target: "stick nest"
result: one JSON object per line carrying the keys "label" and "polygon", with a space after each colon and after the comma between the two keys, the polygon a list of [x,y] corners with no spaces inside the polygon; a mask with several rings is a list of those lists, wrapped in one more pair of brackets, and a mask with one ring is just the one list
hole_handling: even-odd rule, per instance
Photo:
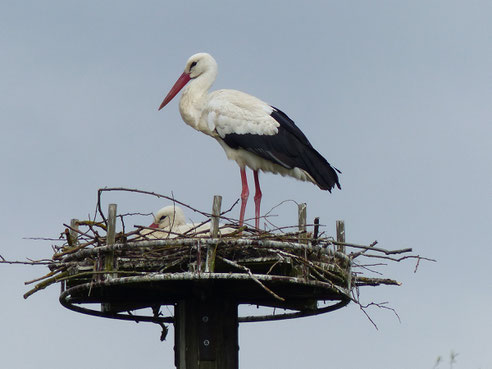
{"label": "stick nest", "polygon": [[[324,283],[356,303],[363,309],[373,305],[385,308],[384,304],[373,303],[362,305],[359,299],[359,286],[400,285],[398,281],[383,276],[380,269],[391,262],[399,262],[406,259],[415,259],[415,271],[421,260],[431,260],[412,253],[412,249],[389,250],[377,247],[376,240],[367,246],[338,241],[320,231],[316,224],[308,224],[305,229],[299,230],[298,226],[288,227],[274,227],[268,217],[271,211],[263,218],[272,228],[267,231],[256,230],[247,226],[239,227],[238,222],[226,216],[236,204],[219,216],[224,226],[237,230],[225,237],[212,238],[208,236],[170,233],[166,239],[151,240],[141,237],[142,225],[127,231],[129,219],[136,214],[117,215],[120,232],[115,235],[114,243],[108,244],[107,232],[108,219],[101,209],[101,195],[108,191],[123,191],[140,193],[166,199],[203,215],[205,219],[198,227],[209,221],[211,216],[171,197],[150,192],[123,188],[99,189],[95,215],[88,220],[73,220],[71,224],[64,224],[65,228],[53,249],[54,253],[50,259],[21,263],[48,265],[49,273],[25,284],[37,283],[23,296],[26,298],[54,283],[61,282],[68,288],[85,283],[100,282],[109,278],[184,273],[240,273],[246,275],[259,285],[272,297],[282,302],[286,299],[262,282],[265,276],[279,276]],[[7,261],[0,256],[2,263],[20,263]]]}

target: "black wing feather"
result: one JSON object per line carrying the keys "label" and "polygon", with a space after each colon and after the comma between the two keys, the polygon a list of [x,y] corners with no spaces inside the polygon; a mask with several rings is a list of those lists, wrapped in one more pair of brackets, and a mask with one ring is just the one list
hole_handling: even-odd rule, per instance
{"label": "black wing feather", "polygon": [[243,134],[227,134],[223,139],[227,145],[235,149],[241,148],[288,169],[292,169],[296,167],[304,170],[312,176],[321,189],[330,191],[335,185],[341,189],[339,182],[337,173],[338,169],[332,167],[320,153],[314,149],[309,141],[303,133],[287,115],[274,107],[271,116],[280,124],[277,134],[273,135]]}

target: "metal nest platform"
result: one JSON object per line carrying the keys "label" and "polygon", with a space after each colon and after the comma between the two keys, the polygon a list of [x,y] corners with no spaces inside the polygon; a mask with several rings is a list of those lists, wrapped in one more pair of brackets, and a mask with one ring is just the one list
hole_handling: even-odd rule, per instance
{"label": "metal nest platform", "polygon": [[[180,301],[204,296],[229,299],[237,304],[247,304],[292,310],[295,312],[257,316],[239,317],[240,322],[275,320],[320,314],[335,310],[344,306],[350,301],[351,265],[349,257],[345,254],[322,246],[313,246],[311,240],[304,238],[303,243],[288,241],[266,240],[238,238],[190,238],[129,242],[82,250],[63,258],[63,262],[70,265],[60,298],[62,305],[75,311],[104,317],[138,321],[173,322],[173,317],[145,316],[126,312],[146,308],[155,308],[165,305],[174,305]],[[108,270],[98,270],[97,266],[107,265],[106,258],[111,258],[113,267]],[[101,304],[101,309],[84,307],[80,304]],[[318,302],[330,301],[328,306],[318,307]]]}

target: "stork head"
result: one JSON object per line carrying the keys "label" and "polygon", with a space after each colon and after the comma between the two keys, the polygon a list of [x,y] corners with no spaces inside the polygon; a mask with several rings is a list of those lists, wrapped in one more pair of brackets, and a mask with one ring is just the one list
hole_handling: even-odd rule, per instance
{"label": "stork head", "polygon": [[161,104],[158,110],[160,110],[170,102],[176,95],[191,79],[195,79],[203,75],[209,75],[212,82],[214,81],[217,74],[218,67],[214,58],[209,53],[197,53],[189,58],[187,62],[183,73],[175,83]]}
{"label": "stork head", "polygon": [[216,73],[217,68],[217,64],[214,58],[210,54],[206,53],[197,53],[189,58],[186,64],[184,72],[190,76],[190,79],[194,79],[206,72],[213,71]]}
{"label": "stork head", "polygon": [[181,208],[175,205],[171,205],[165,207],[161,209],[156,213],[154,217],[154,222],[148,227],[152,228],[169,229],[174,226],[185,225],[186,221],[184,214]]}

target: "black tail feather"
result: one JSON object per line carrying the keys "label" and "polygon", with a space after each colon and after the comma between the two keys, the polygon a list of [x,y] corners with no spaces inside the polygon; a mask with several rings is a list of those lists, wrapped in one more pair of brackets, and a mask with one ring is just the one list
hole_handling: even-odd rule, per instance
{"label": "black tail feather", "polygon": [[341,173],[338,169],[331,166],[322,155],[317,152],[314,148],[312,148],[303,151],[301,158],[305,165],[303,169],[311,175],[315,181],[318,186],[323,190],[327,190],[330,192],[336,185],[340,190],[341,187],[337,173]]}

